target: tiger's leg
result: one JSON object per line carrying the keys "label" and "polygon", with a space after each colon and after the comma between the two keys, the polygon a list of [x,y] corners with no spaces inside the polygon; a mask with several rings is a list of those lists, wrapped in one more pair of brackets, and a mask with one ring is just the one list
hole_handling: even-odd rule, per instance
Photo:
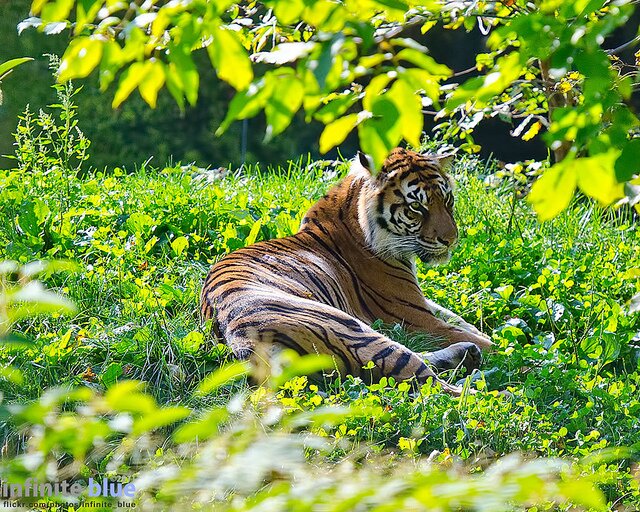
{"label": "tiger's leg", "polygon": [[490,337],[485,334],[471,324],[467,322],[455,313],[441,306],[430,299],[426,299],[426,302],[429,309],[434,315],[448,323],[455,325],[472,335],[480,337],[485,339],[491,343]]}
{"label": "tiger's leg", "polygon": [[438,372],[457,368],[463,366],[469,374],[474,370],[479,368],[482,360],[481,352],[476,344],[469,342],[458,342],[438,351],[426,353],[421,353]]}
{"label": "tiger's leg", "polygon": [[[420,384],[432,379],[440,383],[444,391],[457,396],[462,390],[439,379],[425,362],[424,358],[398,343],[372,329],[366,324],[342,311],[321,303],[274,291],[256,301],[256,294],[252,298],[254,306],[251,314],[245,314],[237,318],[224,318],[223,310],[221,317],[224,336],[236,355],[245,358],[257,352],[256,346],[274,344],[292,349],[301,354],[318,353],[332,356],[339,371],[368,379],[379,380],[382,376],[393,377],[398,380],[405,380],[415,377]],[[376,367],[368,371],[362,368],[371,360]]]}

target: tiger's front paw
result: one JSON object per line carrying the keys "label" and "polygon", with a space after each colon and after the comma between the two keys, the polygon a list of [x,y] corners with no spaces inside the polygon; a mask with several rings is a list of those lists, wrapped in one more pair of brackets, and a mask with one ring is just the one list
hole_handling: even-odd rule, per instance
{"label": "tiger's front paw", "polygon": [[469,374],[474,370],[479,368],[482,361],[482,354],[477,344],[470,342],[460,342],[451,345],[441,350],[429,353],[425,353],[424,356],[431,365],[439,372],[460,367],[464,367]]}

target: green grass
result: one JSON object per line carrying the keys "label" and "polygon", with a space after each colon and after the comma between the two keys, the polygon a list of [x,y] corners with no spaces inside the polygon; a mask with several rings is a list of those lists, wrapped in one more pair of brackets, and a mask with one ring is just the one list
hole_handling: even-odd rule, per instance
{"label": "green grass", "polygon": [[[431,391],[416,396],[393,381],[370,387],[350,378],[318,390],[295,378],[271,398],[287,412],[310,412],[325,406],[347,406],[356,411],[333,424],[308,429],[330,442],[331,460],[355,457],[362,442],[372,451],[394,452],[399,460],[418,458],[439,450],[441,462],[458,458],[477,471],[501,455],[516,452],[577,460],[606,448],[632,447],[622,458],[589,466],[582,473],[608,474],[604,489],[608,502],[640,509],[640,492],[629,471],[640,450],[640,350],[638,317],[624,315],[625,302],[640,289],[633,270],[640,267],[639,231],[629,213],[606,211],[582,199],[555,220],[541,225],[523,200],[516,199],[508,179],[491,188],[482,179],[493,170],[467,159],[457,168],[457,216],[462,238],[451,262],[443,267],[418,269],[425,294],[493,335],[498,348],[484,359],[485,374],[473,385],[485,389],[510,389],[513,399],[483,393],[458,401]],[[46,281],[50,288],[66,293],[79,307],[75,317],[40,317],[19,323],[15,329],[34,340],[30,348],[2,347],[0,361],[21,371],[22,381],[0,380],[5,403],[28,403],[41,397],[44,390],[61,385],[89,388],[100,395],[128,378],[148,382],[148,392],[163,406],[187,405],[195,417],[225,403],[240,388],[225,386],[204,397],[193,393],[204,377],[231,359],[226,348],[213,342],[197,318],[199,289],[209,266],[225,253],[253,241],[294,233],[305,210],[345,172],[345,166],[315,165],[302,160],[284,169],[262,171],[256,168],[223,173],[187,167],[87,173],[84,177],[0,171],[0,260],[69,259],[81,264],[78,273],[51,275]],[[414,348],[422,342],[391,326],[386,332]],[[19,439],[11,421],[4,420],[8,438]],[[106,468],[104,453],[86,467]],[[110,468],[111,474],[130,474],[140,468]]]}

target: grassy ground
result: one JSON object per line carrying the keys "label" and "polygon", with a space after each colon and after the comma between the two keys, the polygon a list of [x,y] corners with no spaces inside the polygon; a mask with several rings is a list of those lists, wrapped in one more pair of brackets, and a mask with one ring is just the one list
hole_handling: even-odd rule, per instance
{"label": "grassy ground", "polygon": [[[624,314],[624,304],[639,288],[640,248],[638,226],[625,214],[607,212],[582,199],[553,221],[540,225],[525,202],[517,198],[510,181],[482,180],[491,170],[468,160],[457,167],[457,216],[462,238],[453,260],[444,267],[418,269],[425,294],[492,334],[499,348],[484,359],[484,374],[471,385],[483,390],[510,389],[512,400],[486,393],[458,401],[429,390],[417,397],[394,382],[368,387],[353,379],[321,389],[309,387],[303,377],[291,381],[272,398],[287,413],[311,412],[325,406],[349,406],[356,412],[327,425],[305,429],[329,441],[332,460],[363,457],[356,447],[365,442],[369,451],[391,453],[401,459],[419,460],[437,449],[441,463],[462,460],[473,470],[480,470],[501,455],[513,452],[581,460],[605,449],[630,446],[631,451],[591,460],[581,474],[598,475],[609,506],[624,510],[640,510],[637,470],[634,465],[640,448],[640,350],[638,318]],[[90,173],[80,178],[56,173],[0,171],[0,258],[26,262],[36,259],[69,259],[80,263],[79,272],[55,274],[46,278],[48,286],[67,294],[78,306],[74,317],[38,318],[20,323],[15,329],[33,339],[32,346],[0,348],[0,362],[20,370],[23,379],[0,379],[5,403],[43,403],[42,391],[63,384],[91,390],[96,398],[129,378],[146,381],[148,391],[161,406],[205,418],[217,406],[223,407],[238,387],[220,386],[213,393],[193,394],[205,377],[230,359],[224,346],[213,343],[197,318],[198,291],[210,265],[223,254],[255,241],[294,233],[304,212],[345,170],[344,166],[300,161],[283,170],[223,172],[183,167]],[[82,465],[88,470],[131,476],[133,464],[107,466],[119,448],[118,443]],[[8,418],[3,425],[10,446],[19,452],[27,449],[27,439]],[[22,408],[23,429],[47,420]],[[392,327],[392,336],[408,345],[418,343]],[[69,453],[53,442],[57,464]]]}

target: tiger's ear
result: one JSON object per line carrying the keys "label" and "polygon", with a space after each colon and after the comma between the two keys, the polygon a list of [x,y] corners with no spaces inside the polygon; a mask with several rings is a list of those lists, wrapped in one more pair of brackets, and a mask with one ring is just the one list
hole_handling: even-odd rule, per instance
{"label": "tiger's ear", "polygon": [[374,176],[378,173],[374,165],[373,160],[370,156],[360,151],[358,151],[357,155],[354,162],[355,165],[352,167],[360,167],[360,170],[365,172],[370,176]]}
{"label": "tiger's ear", "polygon": [[439,155],[437,156],[438,162],[442,170],[443,171],[448,173],[452,168],[456,157],[455,153],[448,153],[450,154]]}

